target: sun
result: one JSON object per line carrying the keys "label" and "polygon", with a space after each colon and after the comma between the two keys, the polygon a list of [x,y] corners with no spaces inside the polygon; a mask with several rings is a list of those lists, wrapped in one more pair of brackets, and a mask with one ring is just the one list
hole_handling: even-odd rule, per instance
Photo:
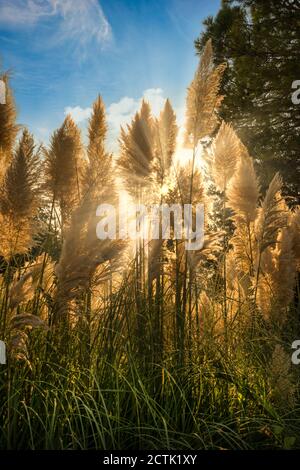
{"label": "sun", "polygon": [[[186,146],[184,139],[185,130],[184,126],[180,126],[178,136],[177,147],[175,153],[174,159],[176,163],[177,163],[181,166],[185,166],[192,162],[193,156],[193,149]],[[203,144],[199,143],[195,151],[195,168],[204,171],[207,165],[204,156],[204,151]]]}

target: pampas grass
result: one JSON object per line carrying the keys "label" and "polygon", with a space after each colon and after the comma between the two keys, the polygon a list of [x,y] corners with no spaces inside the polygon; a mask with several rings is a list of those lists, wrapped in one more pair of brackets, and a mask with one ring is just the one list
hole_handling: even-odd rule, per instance
{"label": "pampas grass", "polygon": [[19,127],[16,123],[16,109],[14,99],[10,88],[9,81],[9,76],[6,74],[1,74],[0,79],[5,82],[6,92],[6,101],[5,105],[0,105],[0,183],[5,175],[5,172],[12,158],[12,154],[14,147],[15,141]]}
{"label": "pampas grass", "polygon": [[60,211],[61,222],[63,227],[67,226],[70,219],[73,207],[78,205],[81,195],[83,174],[85,161],[83,155],[80,132],[71,117],[67,115],[61,127],[53,133],[50,143],[50,148],[45,150],[45,185],[50,194],[53,201],[58,203]]}
{"label": "pampas grass", "polygon": [[149,179],[152,169],[152,164],[154,156],[153,142],[154,134],[153,122],[149,105],[143,100],[141,108],[132,121],[131,125],[127,126],[127,132],[121,127],[120,150],[120,156],[118,163],[122,175],[128,191],[135,199],[136,196],[136,187],[141,188],[149,184]]}
{"label": "pampas grass", "polygon": [[25,253],[32,244],[34,235],[37,231],[36,224],[34,218],[36,216],[39,203],[40,190],[38,185],[39,181],[40,165],[38,152],[36,152],[33,137],[25,130],[13,157],[12,161],[6,172],[4,180],[0,190],[0,218],[1,222],[0,235],[0,252],[6,259],[10,259],[15,253]]}
{"label": "pampas grass", "polygon": [[253,161],[249,156],[244,156],[239,159],[234,177],[231,181],[227,193],[228,201],[228,205],[234,210],[235,214],[234,219],[236,223],[244,223],[248,225],[256,219],[258,202],[260,195],[260,185],[254,169]]}
{"label": "pampas grass", "polygon": [[220,191],[225,191],[231,178],[233,177],[235,171],[239,160],[241,156],[242,145],[231,126],[222,121],[222,123],[212,146],[213,159],[211,164],[214,180],[217,186]]}
{"label": "pampas grass", "polygon": [[106,239],[100,240],[96,238],[96,227],[97,223],[96,210],[98,203],[116,204],[116,193],[114,185],[113,165],[111,156],[105,152],[105,141],[106,127],[104,106],[100,96],[94,103],[92,116],[89,121],[89,137],[88,154],[89,160],[87,164],[83,180],[85,186],[85,192],[78,207],[74,211],[71,218],[70,225],[66,233],[59,262],[56,268],[56,272],[58,283],[57,295],[55,300],[57,308],[54,318],[56,323],[60,317],[68,316],[68,306],[72,300],[79,299],[81,294],[89,288],[98,267],[109,261],[114,260],[121,252],[124,247],[123,241]]}
{"label": "pampas grass", "polygon": [[173,158],[176,148],[176,140],[178,132],[178,128],[176,122],[176,116],[169,100],[167,98],[163,109],[160,114],[159,118],[156,122],[155,131],[156,147],[157,170],[160,183],[163,185],[165,179],[169,173],[173,163]]}
{"label": "pampas grass", "polygon": [[60,304],[75,298],[85,289],[89,286],[89,283],[98,266],[114,258],[119,255],[124,243],[117,240],[99,240],[95,237],[97,220],[94,213],[89,205],[89,200],[85,197],[78,208],[74,211],[70,225],[63,244],[60,260],[56,268],[56,273],[58,281],[58,303]]}
{"label": "pampas grass", "polygon": [[[300,264],[300,237],[299,208],[289,209],[282,195],[282,178],[276,173],[265,194],[261,190],[253,159],[230,124],[222,122],[219,127],[220,85],[225,65],[214,66],[212,46],[208,41],[187,95],[185,130],[187,143],[191,150],[191,162],[177,161],[180,153],[176,115],[168,99],[157,119],[153,117],[148,103],[144,102],[128,126],[121,130],[119,155],[111,155],[106,149],[107,126],[104,103],[100,95],[95,100],[87,127],[87,142],[69,115],[52,136],[48,148],[41,153],[34,145],[33,137],[25,130],[18,145],[14,143],[16,127],[13,100],[6,111],[0,109],[0,136],[6,135],[4,173],[0,186],[0,249],[0,334],[7,344],[8,362],[0,371],[0,448],[41,449],[118,449],[131,448],[202,449],[300,448],[299,380],[290,363],[289,348],[299,331],[297,277]],[[155,204],[192,204],[194,217],[196,204],[205,204],[205,232],[203,248],[187,252],[184,239],[175,239],[175,219],[171,214],[169,239],[152,239],[150,225],[147,240],[97,239],[97,207],[104,203],[117,207],[120,196],[126,203]],[[202,153],[208,154],[206,172],[196,164]],[[117,233],[121,213],[116,210]],[[162,231],[162,217],[158,214],[159,227]]]}
{"label": "pampas grass", "polygon": [[186,143],[195,147],[199,141],[201,139],[212,134],[216,128],[218,123],[217,111],[221,104],[223,98],[219,94],[220,83],[226,66],[224,63],[214,68],[213,61],[213,54],[211,41],[209,40],[205,47],[193,80],[188,90],[186,112]]}
{"label": "pampas grass", "polygon": [[282,186],[282,179],[279,174],[276,174],[270,184],[264,199],[261,205],[255,226],[256,237],[259,247],[259,253],[261,253],[270,246],[274,246],[276,242],[278,231],[286,225],[287,219],[287,214],[282,208],[280,204],[282,200],[281,192]]}

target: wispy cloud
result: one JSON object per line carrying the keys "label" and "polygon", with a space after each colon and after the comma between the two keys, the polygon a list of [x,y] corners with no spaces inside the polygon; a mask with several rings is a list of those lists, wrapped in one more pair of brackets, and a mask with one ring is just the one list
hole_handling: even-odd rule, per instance
{"label": "wispy cloud", "polygon": [[88,42],[96,41],[97,43],[102,45],[111,39],[112,35],[111,28],[106,18],[98,0],[51,0],[55,7],[62,17],[64,21],[60,32],[61,38],[73,38],[80,41],[82,44]]}
{"label": "wispy cloud", "polygon": [[8,0],[4,0],[0,5],[0,22],[5,25],[30,26],[37,22],[41,18],[46,16],[50,16],[55,14],[55,9],[52,0],[40,2],[33,0],[16,0],[14,3]]}
{"label": "wispy cloud", "polygon": [[109,23],[98,0],[16,0],[12,2],[11,0],[2,0],[0,3],[0,23],[8,27],[21,27],[25,28],[32,27],[42,22],[52,18],[58,21],[52,38],[58,43],[65,40],[75,40],[82,46],[93,41],[102,46],[112,38],[112,31]]}

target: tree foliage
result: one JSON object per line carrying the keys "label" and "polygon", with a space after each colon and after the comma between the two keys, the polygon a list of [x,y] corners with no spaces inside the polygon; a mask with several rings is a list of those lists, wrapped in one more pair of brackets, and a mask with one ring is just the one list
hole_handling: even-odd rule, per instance
{"label": "tree foliage", "polygon": [[231,122],[245,145],[249,148],[259,167],[262,184],[265,189],[275,171],[279,171],[285,180],[284,193],[291,197],[290,203],[300,202],[300,145],[298,136],[300,127],[300,106],[292,103],[292,83],[300,78],[298,60],[300,45],[300,2],[268,0],[223,0],[220,10],[215,17],[208,17],[204,22],[205,30],[195,42],[196,52],[201,54],[208,39],[212,40],[216,64],[227,62],[228,66],[225,72],[221,93],[225,96],[221,110],[221,117],[227,122]]}

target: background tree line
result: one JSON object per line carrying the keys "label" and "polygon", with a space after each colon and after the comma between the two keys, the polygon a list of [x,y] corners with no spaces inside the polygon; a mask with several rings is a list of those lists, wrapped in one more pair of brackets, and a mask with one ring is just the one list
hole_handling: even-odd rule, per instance
{"label": "background tree line", "polygon": [[220,10],[215,17],[208,17],[204,22],[205,28],[195,43],[197,54],[201,54],[207,40],[211,38],[214,50],[216,64],[227,62],[228,66],[225,72],[221,92],[225,95],[220,112],[223,119],[227,122],[231,122],[244,144],[249,148],[258,168],[262,185],[267,185],[275,171],[279,171],[285,180],[284,192],[292,205],[300,202],[300,142],[299,138],[300,120],[300,106],[292,103],[292,83],[300,78],[299,61],[300,39],[300,1],[270,0],[223,0]]}

